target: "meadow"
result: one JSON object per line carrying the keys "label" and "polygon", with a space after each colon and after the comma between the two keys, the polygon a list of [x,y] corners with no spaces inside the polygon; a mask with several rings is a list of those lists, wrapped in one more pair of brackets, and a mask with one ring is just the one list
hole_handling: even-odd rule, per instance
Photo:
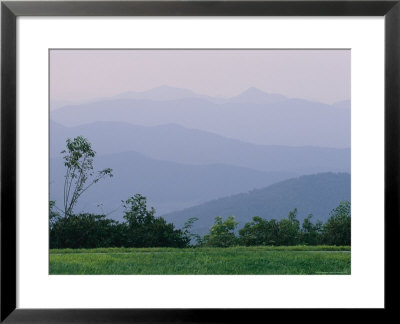
{"label": "meadow", "polygon": [[330,274],[339,275],[351,273],[351,254],[349,246],[257,246],[246,247],[241,246],[228,248],[208,247],[184,248],[108,248],[86,249],[50,249],[49,273],[63,275],[127,275],[131,274],[144,275],[234,275],[267,275],[271,274],[284,275],[321,275]]}

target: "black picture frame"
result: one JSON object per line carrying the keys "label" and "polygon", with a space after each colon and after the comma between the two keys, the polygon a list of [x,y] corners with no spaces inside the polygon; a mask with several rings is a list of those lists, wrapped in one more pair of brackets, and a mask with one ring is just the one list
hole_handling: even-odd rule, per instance
{"label": "black picture frame", "polygon": [[396,310],[396,294],[399,281],[396,267],[392,266],[396,259],[400,224],[399,214],[400,208],[399,173],[400,152],[400,0],[351,0],[347,1],[321,0],[302,1],[298,0],[220,1],[167,1],[2,1],[1,6],[1,243],[1,322],[10,323],[125,323],[160,322],[164,323],[235,322],[243,315],[256,319],[264,317],[266,311],[274,312],[278,310],[242,309],[70,309],[17,309],[16,274],[16,197],[17,185],[16,178],[17,150],[16,99],[16,47],[17,41],[16,19],[20,16],[385,16],[385,22],[385,259],[385,307],[382,311]]}

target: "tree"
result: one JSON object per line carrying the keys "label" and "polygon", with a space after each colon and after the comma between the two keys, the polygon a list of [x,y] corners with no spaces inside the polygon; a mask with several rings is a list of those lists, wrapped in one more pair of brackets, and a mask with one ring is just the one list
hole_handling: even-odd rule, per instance
{"label": "tree", "polygon": [[209,234],[204,235],[204,243],[206,246],[221,247],[228,247],[237,244],[237,239],[234,232],[235,229],[238,224],[235,220],[235,216],[232,215],[223,221],[222,217],[218,216],[215,219],[214,225],[211,228]]}
{"label": "tree", "polygon": [[269,221],[260,217],[256,216],[252,220],[252,221],[245,224],[243,228],[239,230],[239,239],[240,243],[247,246],[262,245],[275,245],[278,240],[279,234],[279,225],[274,218]]}
{"label": "tree", "polygon": [[203,242],[202,238],[199,234],[193,233],[191,231],[192,226],[193,228],[193,224],[199,219],[196,217],[191,217],[193,218],[189,218],[185,223],[182,229],[183,234],[191,244],[195,246],[199,246],[203,244]]}
{"label": "tree", "polygon": [[79,136],[72,140],[68,138],[66,141],[66,150],[62,151],[66,171],[64,183],[64,210],[63,208],[64,217],[68,217],[73,214],[73,209],[81,195],[93,185],[106,176],[112,177],[112,169],[108,168],[94,173],[93,161],[96,154],[92,148],[90,143],[86,138]]}
{"label": "tree", "polygon": [[300,240],[302,244],[311,245],[315,245],[319,244],[321,240],[322,228],[322,222],[319,221],[315,224],[312,223],[311,219],[313,215],[309,214],[303,221],[300,235],[301,239]]}
{"label": "tree", "polygon": [[190,238],[186,237],[182,231],[178,229],[175,229],[173,223],[168,223],[161,217],[155,217],[155,211],[154,206],[147,210],[147,198],[139,194],[137,194],[122,202],[125,209],[125,215],[124,215],[126,230],[127,242],[128,246],[139,247],[168,247],[186,247],[190,241]]}
{"label": "tree", "polygon": [[298,244],[299,240],[299,234],[300,224],[298,220],[296,219],[297,217],[297,208],[296,208],[292,211],[290,211],[287,219],[281,219],[279,223],[279,237],[278,244],[281,245],[294,245]]}
{"label": "tree", "polygon": [[330,213],[330,217],[324,225],[323,230],[323,243],[330,245],[351,245],[351,205],[349,201],[343,201]]}
{"label": "tree", "polygon": [[142,225],[149,224],[154,221],[155,216],[155,210],[153,206],[148,211],[147,206],[147,198],[141,194],[137,194],[132,197],[128,198],[126,201],[122,201],[125,212],[124,218],[131,228],[138,225]]}

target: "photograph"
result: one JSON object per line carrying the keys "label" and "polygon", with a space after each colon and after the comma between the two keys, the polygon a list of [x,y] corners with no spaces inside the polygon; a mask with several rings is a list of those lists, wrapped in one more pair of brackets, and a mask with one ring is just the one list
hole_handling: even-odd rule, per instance
{"label": "photograph", "polygon": [[49,275],[351,275],[351,49],[220,49],[216,48],[182,49],[74,49],[52,48],[48,50],[49,70]]}

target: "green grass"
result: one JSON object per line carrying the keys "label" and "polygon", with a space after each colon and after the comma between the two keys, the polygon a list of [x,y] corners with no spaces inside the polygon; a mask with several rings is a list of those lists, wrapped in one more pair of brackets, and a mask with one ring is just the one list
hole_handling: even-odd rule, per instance
{"label": "green grass", "polygon": [[257,246],[259,247],[204,248],[188,248],[184,249],[168,248],[115,248],[50,250],[50,274],[109,274],[113,275],[122,274],[147,274],[151,275],[162,274],[230,274],[234,275],[245,274],[350,274],[351,265],[350,256],[350,247],[340,246],[306,246],[274,247]]}

